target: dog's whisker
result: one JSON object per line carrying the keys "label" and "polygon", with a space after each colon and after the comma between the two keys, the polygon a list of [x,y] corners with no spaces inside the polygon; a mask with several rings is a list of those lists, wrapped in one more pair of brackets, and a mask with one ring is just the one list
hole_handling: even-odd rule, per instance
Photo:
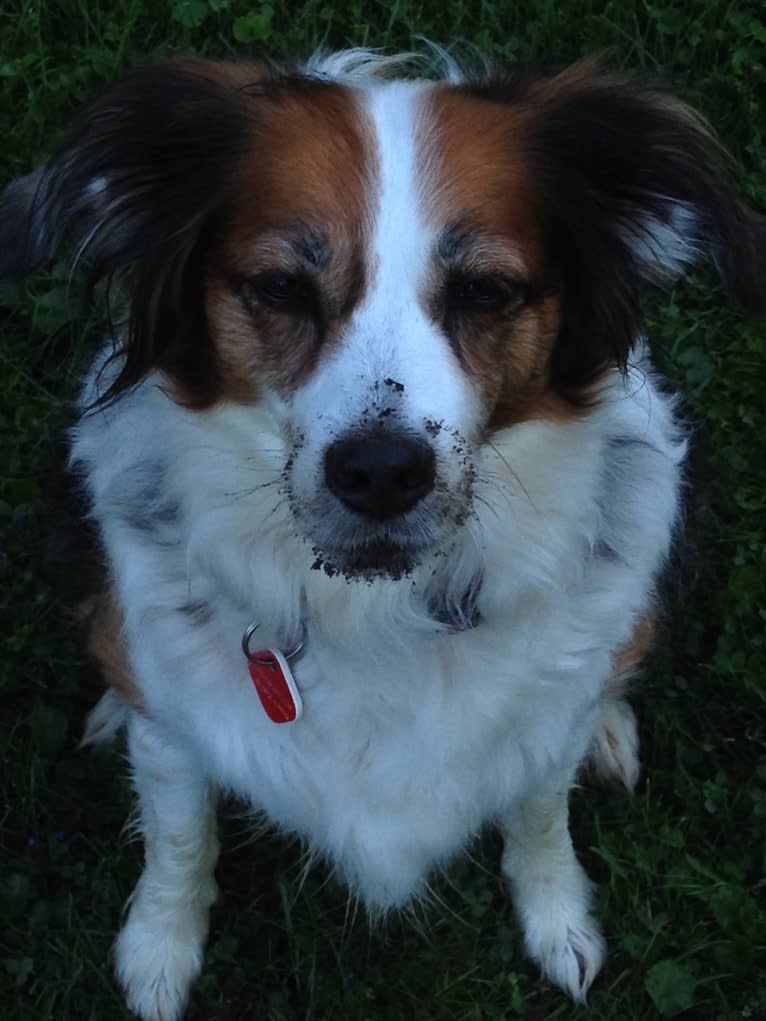
{"label": "dog's whisker", "polygon": [[504,465],[532,506],[535,506],[529,492],[519,476],[512,467],[505,456],[501,453],[493,442],[488,440],[487,443],[488,448],[492,450],[496,456]]}
{"label": "dog's whisker", "polygon": [[499,520],[501,516],[497,508],[492,505],[486,497],[479,496],[478,494],[474,494],[474,501],[484,506]]}
{"label": "dog's whisker", "polygon": [[[228,491],[223,494],[227,501],[234,501],[252,496],[261,491],[280,484],[284,485],[284,481],[280,476],[263,483],[244,489],[236,491]],[[219,506],[226,506],[224,504]]]}

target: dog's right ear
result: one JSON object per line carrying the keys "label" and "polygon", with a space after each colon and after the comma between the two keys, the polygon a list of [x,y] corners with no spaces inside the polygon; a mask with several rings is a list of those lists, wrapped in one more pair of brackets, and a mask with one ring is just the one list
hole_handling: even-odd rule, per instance
{"label": "dog's right ear", "polygon": [[12,183],[0,198],[0,277],[18,277],[48,264],[64,244],[72,244],[75,261],[83,258],[98,267],[96,276],[124,265],[159,245],[178,247],[181,236],[188,238],[221,195],[222,188],[247,140],[246,91],[226,79],[225,66],[190,59],[155,64],[131,73],[77,117],[65,141],[46,166]]}

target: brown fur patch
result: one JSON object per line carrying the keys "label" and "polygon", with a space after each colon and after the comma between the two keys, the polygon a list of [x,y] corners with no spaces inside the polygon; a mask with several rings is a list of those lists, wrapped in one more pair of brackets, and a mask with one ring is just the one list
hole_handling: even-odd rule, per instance
{"label": "brown fur patch", "polygon": [[115,690],[126,704],[138,709],[143,707],[142,695],[135,681],[122,634],[123,617],[114,593],[109,590],[99,598],[87,624],[86,649],[98,665],[106,683]]}
{"label": "brown fur patch", "polygon": [[514,136],[522,130],[523,116],[519,111],[481,100],[452,86],[436,87],[423,113],[423,123],[429,127],[424,166],[434,177],[430,214],[437,225],[463,220],[491,240],[496,252],[487,254],[494,260],[517,266],[532,280],[538,278],[544,268],[543,236],[528,166],[520,150],[514,146]]}
{"label": "brown fur patch", "polygon": [[[369,132],[352,90],[345,87],[296,79],[266,90],[253,90],[252,150],[240,170],[212,240],[212,253],[206,269],[205,292],[208,321],[221,373],[220,398],[238,401],[251,399],[264,381],[281,392],[290,391],[309,375],[322,349],[335,341],[365,288],[364,254],[367,229],[367,198],[375,171]],[[302,279],[313,296],[312,314],[297,314],[267,305],[250,284],[263,274],[276,272]]]}
{"label": "brown fur patch", "polygon": [[613,671],[605,686],[605,695],[610,698],[618,698],[623,697],[628,681],[638,670],[653,644],[657,623],[655,610],[648,610],[636,621],[631,638],[613,655]]}
{"label": "brown fur patch", "polygon": [[[431,128],[424,161],[425,172],[433,175],[433,197],[428,212],[438,230],[447,231],[463,223],[468,241],[458,259],[457,270],[472,275],[500,275],[519,284],[521,298],[501,311],[469,313],[444,324],[462,365],[482,391],[488,411],[488,429],[497,430],[534,417],[566,422],[582,412],[551,386],[550,362],[560,329],[561,303],[557,275],[547,260],[545,214],[521,146],[513,144],[522,131],[527,112],[487,101],[447,85],[436,89],[425,113]],[[433,286],[436,293],[443,282],[437,278]],[[441,270],[442,279],[451,271],[447,265]]]}

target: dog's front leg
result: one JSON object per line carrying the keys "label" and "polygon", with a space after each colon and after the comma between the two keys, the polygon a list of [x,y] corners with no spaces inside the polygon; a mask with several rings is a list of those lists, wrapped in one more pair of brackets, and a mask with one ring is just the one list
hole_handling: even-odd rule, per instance
{"label": "dog's front leg", "polygon": [[131,898],[128,917],[115,945],[116,974],[126,993],[128,1005],[143,1021],[175,1021],[182,1016],[191,985],[201,970],[210,908],[217,892],[213,873],[218,852],[214,794],[189,752],[172,743],[162,729],[135,713],[129,723],[129,749],[134,781],[139,800],[139,823],[145,846],[145,869]]}
{"label": "dog's front leg", "polygon": [[584,1003],[588,989],[603,963],[605,944],[595,921],[589,912],[591,897],[590,883],[575,854],[568,828],[568,791],[564,790],[535,796],[521,801],[500,823],[505,842],[502,860],[502,871],[510,885],[514,903],[524,934],[527,951],[550,981],[564,989],[575,1000]]}

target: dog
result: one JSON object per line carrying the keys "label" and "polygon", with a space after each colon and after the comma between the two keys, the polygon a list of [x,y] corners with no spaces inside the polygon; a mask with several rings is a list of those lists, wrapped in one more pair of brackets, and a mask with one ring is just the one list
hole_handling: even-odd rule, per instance
{"label": "dog", "polygon": [[116,973],[132,1010],[145,1021],[176,1021],[201,968],[215,886],[217,792],[232,792],[327,863],[376,917],[429,892],[428,881],[490,824],[504,836],[502,863],[530,955],[551,982],[582,1002],[606,954],[587,880],[568,835],[568,791],[585,765],[633,790],[639,771],[636,722],[625,689],[651,644],[658,615],[657,585],[678,530],[688,431],[651,363],[640,312],[643,285],[674,280],[699,258],[708,258],[733,296],[750,311],[764,313],[765,219],[739,203],[725,177],[720,150],[704,120],[682,103],[589,60],[552,75],[510,68],[465,73],[446,56],[438,78],[418,78],[407,59],[356,50],[315,57],[301,67],[175,59],[136,70],[82,113],[48,165],[8,186],[0,204],[0,274],[16,277],[48,263],[64,247],[123,301],[85,375],[69,443],[69,469],[87,500],[104,579],[89,600],[88,643],[109,687],[87,722],[85,743],[104,742],[125,726],[146,860],[115,948]]}

